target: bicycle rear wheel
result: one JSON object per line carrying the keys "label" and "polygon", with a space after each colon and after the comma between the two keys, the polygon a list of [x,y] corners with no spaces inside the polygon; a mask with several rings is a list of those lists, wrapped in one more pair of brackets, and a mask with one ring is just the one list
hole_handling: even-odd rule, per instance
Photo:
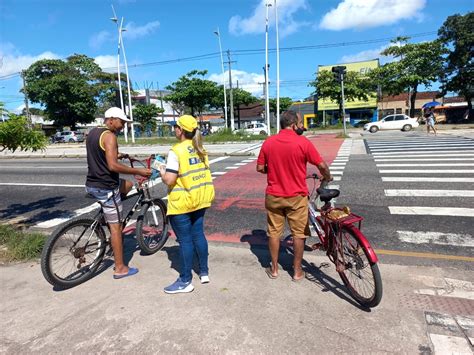
{"label": "bicycle rear wheel", "polygon": [[169,226],[166,214],[166,206],[162,200],[157,198],[143,205],[141,213],[137,220],[136,233],[137,241],[142,252],[148,255],[153,254],[163,248],[168,238],[168,230]]}
{"label": "bicycle rear wheel", "polygon": [[363,247],[357,234],[361,232],[355,227],[351,227],[343,226],[341,232],[342,236],[338,250],[338,260],[343,263],[343,271],[338,272],[343,282],[349,290],[354,299],[362,305],[368,307],[375,307],[380,303],[382,296],[382,282],[380,272],[377,264],[369,261],[367,250]]}
{"label": "bicycle rear wheel", "polygon": [[62,288],[69,288],[77,285],[89,279],[97,269],[104,256],[107,242],[104,231],[98,224],[94,229],[91,228],[96,220],[89,218],[83,219],[75,219],[68,222],[55,231],[47,240],[43,248],[41,259],[41,268],[44,277],[51,285]]}

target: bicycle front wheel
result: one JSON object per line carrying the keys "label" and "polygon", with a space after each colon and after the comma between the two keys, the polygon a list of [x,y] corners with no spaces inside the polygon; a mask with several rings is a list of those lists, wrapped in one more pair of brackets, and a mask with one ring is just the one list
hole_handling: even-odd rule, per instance
{"label": "bicycle front wheel", "polygon": [[68,222],[55,231],[48,239],[44,245],[41,257],[41,267],[43,275],[48,282],[52,285],[61,288],[69,288],[82,283],[90,278],[97,269],[104,256],[107,242],[103,229],[98,224],[92,229],[95,219],[86,218],[84,219],[75,219]]}
{"label": "bicycle front wheel", "polygon": [[367,250],[363,247],[357,234],[359,231],[354,227],[347,227],[342,227],[340,244],[338,250],[338,261],[343,264],[343,271],[338,272],[342,280],[355,300],[362,305],[366,307],[375,307],[380,303],[382,296],[382,282],[380,272],[377,264],[369,262]]}
{"label": "bicycle front wheel", "polygon": [[148,255],[153,254],[163,248],[168,238],[168,227],[169,229],[168,220],[166,214],[166,206],[161,199],[153,199],[153,200],[144,204],[140,216],[138,217],[136,229],[136,235],[137,241],[142,252]]}

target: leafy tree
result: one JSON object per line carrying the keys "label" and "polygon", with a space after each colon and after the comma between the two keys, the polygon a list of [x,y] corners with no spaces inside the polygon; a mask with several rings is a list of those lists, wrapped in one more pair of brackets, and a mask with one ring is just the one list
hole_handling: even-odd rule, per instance
{"label": "leafy tree", "polygon": [[95,115],[99,94],[99,90],[94,82],[101,71],[100,67],[95,63],[93,59],[83,55],[76,54],[67,58],[66,61],[54,59],[48,59],[40,60],[32,64],[25,72],[26,89],[30,100],[34,103],[41,103],[45,108],[45,114],[58,125],[63,126],[69,126],[74,130],[77,123],[90,123],[95,119]]}
{"label": "leafy tree", "polygon": [[152,131],[156,130],[157,123],[155,118],[160,114],[164,112],[164,109],[160,108],[153,104],[137,104],[133,109],[134,119],[140,123],[144,129],[149,129]]}
{"label": "leafy tree", "polygon": [[[44,111],[43,110],[38,108],[32,107],[33,108],[29,108],[30,114],[34,115],[38,115],[39,116],[44,115]],[[23,108],[21,114],[21,115],[26,116],[26,108]]]}
{"label": "leafy tree", "polygon": [[[235,118],[238,114],[238,110],[239,106],[244,105],[248,105],[255,102],[260,101],[249,92],[241,88],[233,88],[232,92],[234,115]],[[224,97],[224,89],[222,85],[219,85],[216,92],[214,97],[212,99],[211,106],[216,108],[220,108],[224,112],[225,108]],[[226,123],[227,127],[230,127],[230,91],[228,88],[226,91],[227,96],[228,114],[228,122]]]}
{"label": "leafy tree", "polygon": [[[121,107],[120,96],[118,85],[117,73],[98,72],[94,78],[94,86],[97,93],[97,109],[96,114],[98,115],[104,112],[112,106]],[[126,74],[120,73],[122,92],[124,106],[128,106],[128,96]],[[130,82],[132,98],[137,93],[133,91],[131,83]]]}
{"label": "leafy tree", "polygon": [[29,128],[27,120],[24,116],[17,116],[10,113],[9,120],[6,121],[0,124],[0,151],[9,150],[13,152],[17,150],[18,148],[23,151],[26,150],[30,150],[37,151],[45,148],[47,143],[47,139],[42,131]]}
{"label": "leafy tree", "polygon": [[384,50],[381,54],[385,56],[394,56],[397,60],[386,64],[372,71],[370,75],[374,81],[381,86],[383,92],[390,95],[397,95],[408,91],[410,95],[410,116],[414,118],[415,112],[415,103],[419,85],[423,85],[429,88],[432,82],[436,81],[441,75],[443,68],[443,58],[442,56],[445,51],[438,40],[429,42],[413,43],[407,43],[408,37],[400,37],[392,40],[392,45]]}
{"label": "leafy tree", "polygon": [[[291,98],[287,97],[280,97],[280,112],[286,111],[286,110],[292,105],[293,101]],[[276,113],[277,109],[277,102],[276,98],[272,98],[269,100],[270,110],[270,111]]]}
{"label": "leafy tree", "polygon": [[175,110],[180,114],[185,113],[189,113],[192,115],[201,114],[206,106],[211,106],[218,90],[216,83],[202,78],[207,74],[207,70],[194,70],[182,76],[177,81],[166,87],[171,93],[164,98],[165,101],[170,102]]}
{"label": "leafy tree", "polygon": [[463,96],[467,102],[470,113],[472,109],[472,100],[474,96],[474,11],[463,16],[458,14],[449,16],[438,31],[439,40],[442,42],[447,53],[444,69],[441,76],[442,89],[443,95],[450,91],[455,92]]}
{"label": "leafy tree", "polygon": [[[375,93],[375,87],[368,77],[360,75],[358,72],[351,71],[347,71],[344,77],[344,97],[345,101],[350,101],[361,100],[366,101]],[[342,100],[341,85],[335,80],[332,72],[327,70],[323,70],[317,73],[316,81],[310,82],[309,86],[315,87],[315,91],[312,93],[317,95],[318,99],[328,99],[338,103],[339,107],[339,117],[342,118]]]}

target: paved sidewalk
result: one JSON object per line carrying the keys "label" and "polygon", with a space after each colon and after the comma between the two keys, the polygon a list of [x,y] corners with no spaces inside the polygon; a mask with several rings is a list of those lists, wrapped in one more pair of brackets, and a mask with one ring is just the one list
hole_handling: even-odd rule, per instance
{"label": "paved sidewalk", "polygon": [[[269,256],[265,249],[250,245],[237,247],[210,243],[210,284],[202,285],[194,278],[195,291],[189,294],[167,295],[162,289],[177,278],[178,246],[170,239],[164,249],[153,256],[142,256],[135,252],[130,264],[141,269],[137,276],[113,281],[111,268],[76,288],[64,291],[54,291],[41,275],[40,266],[35,262],[0,267],[1,297],[0,307],[1,321],[0,352],[9,354],[38,353],[146,353],[240,354],[391,353],[443,353],[447,351],[467,354],[473,352],[468,340],[474,341],[474,303],[473,272],[428,267],[381,264],[384,292],[381,304],[371,311],[362,309],[349,297],[333,267],[322,254],[305,253],[307,279],[298,283],[292,282],[288,271],[281,271],[278,280],[269,280],[262,267],[267,265]],[[291,265],[291,255],[285,252],[280,258],[285,269]]]}

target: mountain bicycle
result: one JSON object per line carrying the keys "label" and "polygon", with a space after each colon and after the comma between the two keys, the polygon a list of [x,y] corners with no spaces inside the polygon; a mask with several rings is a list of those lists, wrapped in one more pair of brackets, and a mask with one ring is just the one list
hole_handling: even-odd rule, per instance
{"label": "mountain bicycle", "polygon": [[364,218],[351,212],[349,207],[338,208],[332,206],[331,200],[339,196],[340,191],[336,189],[327,189],[327,182],[323,180],[320,187],[316,189],[316,182],[319,178],[315,173],[306,177],[308,179],[313,179],[314,184],[309,199],[309,224],[316,233],[320,241],[311,246],[311,250],[320,250],[325,251],[331,262],[335,264],[336,270],[353,298],[364,307],[375,307],[380,303],[382,296],[382,280],[377,263],[378,259],[368,240],[361,231],[361,223]]}
{"label": "mountain bicycle", "polygon": [[[41,268],[44,277],[51,285],[62,288],[69,288],[80,284],[91,278],[97,270],[107,252],[111,255],[110,233],[106,234],[108,227],[101,208],[92,218],[80,217],[70,220],[53,232],[46,241],[42,251],[41,260]],[[141,177],[135,176],[136,182],[135,186],[136,192],[123,199],[137,198],[122,222],[122,231],[132,228],[133,224],[128,225],[133,215],[137,212],[138,217],[135,223],[135,233],[138,244],[142,252],[147,255],[153,254],[162,249],[168,238],[169,222],[166,215],[166,205],[161,198],[152,198],[150,191],[150,179]],[[132,167],[136,163],[148,168],[155,156],[153,155],[143,161],[127,157]]]}

